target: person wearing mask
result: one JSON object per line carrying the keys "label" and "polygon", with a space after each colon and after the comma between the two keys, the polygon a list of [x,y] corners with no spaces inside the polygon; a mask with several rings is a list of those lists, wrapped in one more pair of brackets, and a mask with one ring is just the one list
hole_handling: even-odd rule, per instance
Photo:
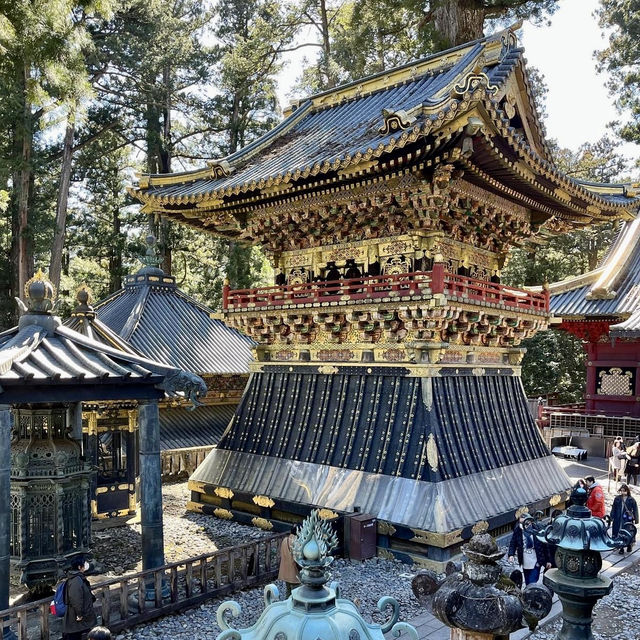
{"label": "person wearing mask", "polygon": [[[630,490],[628,485],[623,483],[618,487],[618,493],[613,502],[610,515],[612,523],[612,537],[615,538],[618,534],[621,528],[627,523],[638,524],[638,508],[636,500],[630,494]],[[632,540],[627,547],[627,552],[631,552],[635,540]],[[624,554],[624,549],[618,549],[618,554]]]}
{"label": "person wearing mask", "polygon": [[97,625],[97,617],[93,607],[95,599],[91,591],[89,583],[84,574],[89,568],[89,564],[83,556],[79,555],[72,560],[70,570],[67,578],[65,592],[65,603],[67,607],[63,622],[63,640],[81,640],[88,631]]}
{"label": "person wearing mask", "polygon": [[550,568],[551,564],[547,559],[544,547],[535,534],[535,530],[533,526],[534,520],[529,514],[521,514],[513,532],[509,546],[508,554],[510,562],[514,562],[516,558],[523,571],[525,584],[531,584],[537,582],[540,575],[541,568]]}
{"label": "person wearing mask", "polygon": [[597,482],[593,476],[587,476],[585,479],[586,486],[588,493],[586,505],[590,510],[592,515],[597,517],[604,518],[605,514],[605,504],[604,491],[601,485]]}

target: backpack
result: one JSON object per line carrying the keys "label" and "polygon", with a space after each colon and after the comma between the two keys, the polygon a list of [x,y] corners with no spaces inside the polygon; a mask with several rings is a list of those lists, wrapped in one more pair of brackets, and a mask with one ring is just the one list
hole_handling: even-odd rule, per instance
{"label": "backpack", "polygon": [[57,617],[64,617],[67,607],[65,600],[67,579],[65,579],[58,584],[55,591],[54,598],[50,604],[50,613]]}

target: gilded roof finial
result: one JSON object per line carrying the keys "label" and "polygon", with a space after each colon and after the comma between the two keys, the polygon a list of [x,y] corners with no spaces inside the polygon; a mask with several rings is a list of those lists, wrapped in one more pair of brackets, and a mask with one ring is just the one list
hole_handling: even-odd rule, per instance
{"label": "gilded roof finial", "polygon": [[76,299],[78,303],[72,312],[72,316],[76,316],[80,315],[85,316],[94,316],[95,313],[91,304],[93,297],[90,289],[87,285],[83,284],[76,290]]}
{"label": "gilded roof finial", "polygon": [[27,302],[26,305],[16,297],[22,313],[41,314],[50,314],[54,309],[54,300],[56,296],[56,289],[52,283],[39,268],[35,275],[27,281],[24,287],[24,296]]}

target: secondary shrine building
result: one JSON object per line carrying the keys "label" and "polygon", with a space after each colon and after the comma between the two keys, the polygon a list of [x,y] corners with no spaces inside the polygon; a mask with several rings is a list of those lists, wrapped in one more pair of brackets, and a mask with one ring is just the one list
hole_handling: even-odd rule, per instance
{"label": "secondary shrine building", "polygon": [[517,509],[546,509],[564,502],[571,482],[546,448],[528,411],[520,379],[521,341],[548,326],[549,293],[518,290],[499,283],[509,248],[598,221],[631,218],[634,204],[621,187],[605,192],[567,177],[554,167],[532,101],[522,52],[512,32],[507,31],[299,101],[290,107],[282,124],[245,148],[196,172],[142,177],[134,195],[144,203],[144,210],[247,245],[258,245],[267,253],[277,273],[274,286],[224,292],[223,319],[259,343],[248,387],[228,429],[217,447],[191,478],[191,508],[270,529],[299,520],[317,505],[329,519],[362,510],[378,517],[378,552],[440,568],[480,520],[495,534],[511,529]]}

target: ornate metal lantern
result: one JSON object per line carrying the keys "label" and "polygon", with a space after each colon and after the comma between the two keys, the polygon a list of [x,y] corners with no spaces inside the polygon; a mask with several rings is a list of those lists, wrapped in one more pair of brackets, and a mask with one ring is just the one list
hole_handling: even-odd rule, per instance
{"label": "ornate metal lantern", "polygon": [[47,589],[57,578],[59,567],[65,565],[71,556],[88,551],[90,540],[90,521],[88,509],[91,466],[83,460],[79,442],[69,437],[68,409],[62,406],[53,406],[46,408],[21,407],[14,410],[14,425],[11,452],[11,520],[10,552],[12,560],[22,571],[21,580],[32,590]]}
{"label": "ornate metal lantern", "polygon": [[615,540],[608,537],[606,523],[600,518],[592,516],[590,510],[586,507],[587,493],[582,487],[573,490],[571,498],[573,503],[566,513],[559,516],[538,536],[540,540],[557,546],[556,559],[557,569],[552,569],[544,573],[544,583],[557,594],[563,605],[563,626],[557,637],[560,640],[591,640],[593,636],[591,631],[592,611],[597,601],[612,590],[612,579],[598,575],[602,566],[601,552],[623,547],[628,545],[636,533],[632,524],[621,530]]}
{"label": "ornate metal lantern", "polygon": [[502,638],[526,625],[533,630],[539,620],[548,614],[552,605],[552,596],[550,591],[542,585],[530,584],[522,590],[509,578],[503,575],[503,568],[498,562],[504,555],[494,540],[486,531],[475,534],[463,549],[466,559],[461,568],[451,564],[448,575],[441,583],[432,572],[422,572],[412,581],[414,593],[421,603],[431,607],[435,616],[452,629],[452,638]]}
{"label": "ornate metal lantern", "polygon": [[399,616],[399,605],[393,597],[382,597],[377,605],[382,612],[390,606],[393,612],[391,618],[382,626],[370,624],[363,620],[354,604],[348,600],[340,598],[339,588],[336,582],[326,587],[330,575],[326,570],[334,559],[329,553],[338,544],[329,522],[320,519],[318,511],[314,510],[304,522],[302,528],[293,545],[293,554],[297,564],[302,567],[300,577],[302,585],[294,590],[288,599],[281,601],[277,600],[279,594],[276,585],[266,585],[264,595],[266,608],[256,623],[247,629],[237,630],[229,627],[226,619],[227,613],[237,617],[241,611],[240,605],[234,601],[225,602],[217,609],[217,622],[223,630],[216,640],[318,640],[383,640],[383,634],[391,631],[396,638],[402,632],[408,632],[410,640],[418,640],[418,634],[413,626],[397,621]]}

